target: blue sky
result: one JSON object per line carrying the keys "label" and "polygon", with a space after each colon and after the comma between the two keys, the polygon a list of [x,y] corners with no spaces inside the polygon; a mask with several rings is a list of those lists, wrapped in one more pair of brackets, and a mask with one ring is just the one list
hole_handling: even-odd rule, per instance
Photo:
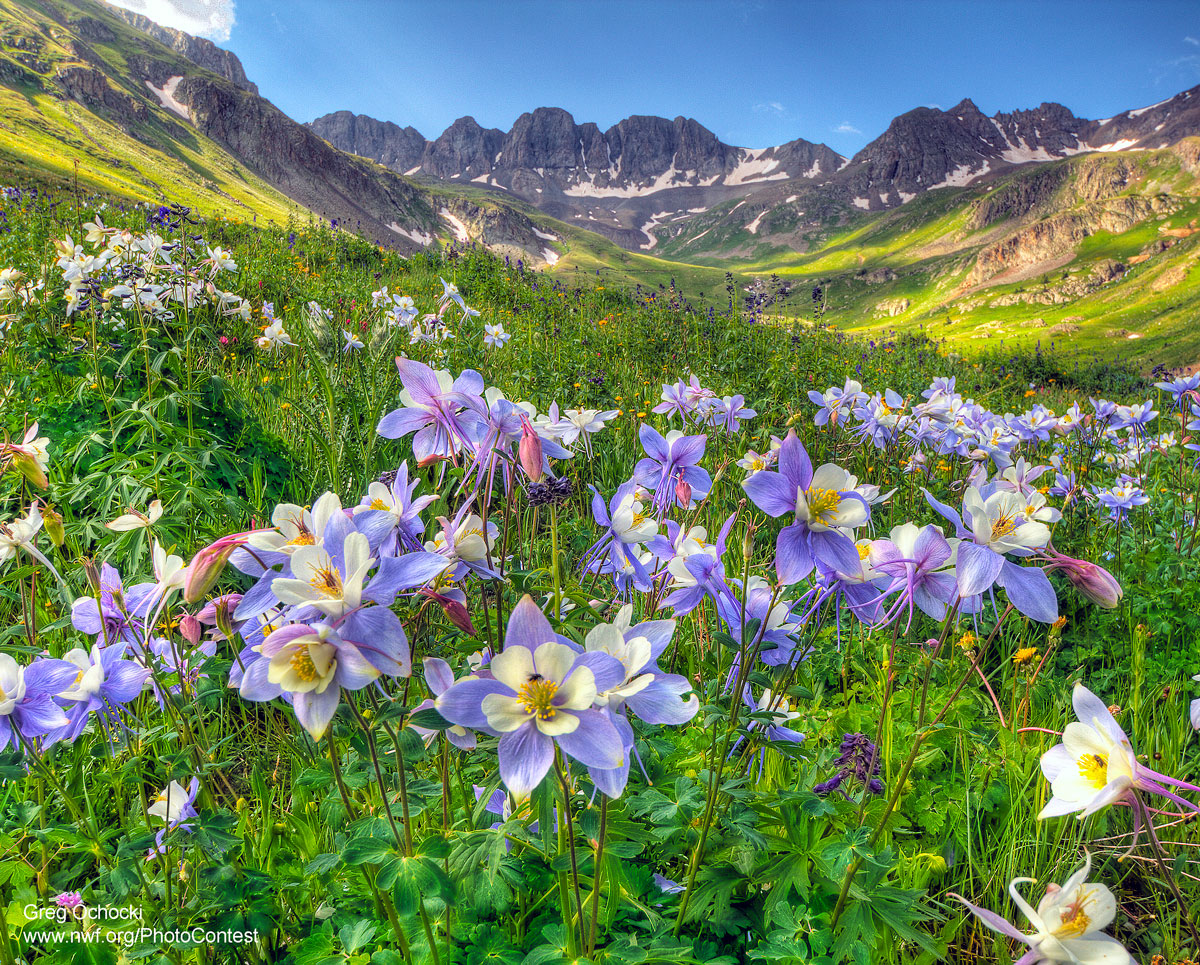
{"label": "blue sky", "polygon": [[470,114],[486,127],[508,129],[519,114],[540,106],[559,106],[604,128],[633,113],[694,117],[728,143],[758,148],[802,137],[850,155],[884,130],[893,116],[923,104],[948,108],[968,96],[987,114],[1058,100],[1083,117],[1098,118],[1153,103],[1200,83],[1200,5],[1192,0],[1032,2],[768,2],[764,0],[703,0],[691,3],[613,0],[444,0],[438,3],[372,0],[119,0],[171,25],[207,34],[238,54],[262,93],[292,117],[304,121],[341,108],[414,127],[432,139],[459,116]]}

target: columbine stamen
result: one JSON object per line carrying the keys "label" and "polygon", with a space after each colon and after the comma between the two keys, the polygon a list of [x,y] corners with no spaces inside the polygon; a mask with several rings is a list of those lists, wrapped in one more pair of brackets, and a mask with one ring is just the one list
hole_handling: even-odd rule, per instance
{"label": "columbine stamen", "polygon": [[826,525],[831,524],[841,500],[841,493],[836,490],[813,488],[804,492],[803,497],[808,507],[811,520]]}
{"label": "columbine stamen", "polygon": [[339,597],[343,591],[343,584],[339,574],[329,566],[317,571],[310,581],[310,585],[320,593],[329,597]]}
{"label": "columbine stamen", "polygon": [[520,690],[517,698],[518,702],[525,710],[529,714],[543,721],[554,719],[558,711],[552,702],[558,690],[558,685],[553,681],[542,679],[535,679],[527,682]]}

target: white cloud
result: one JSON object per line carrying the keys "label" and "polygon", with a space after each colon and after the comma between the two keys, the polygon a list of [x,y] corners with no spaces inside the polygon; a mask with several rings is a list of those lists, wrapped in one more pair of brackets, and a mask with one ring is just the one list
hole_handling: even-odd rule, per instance
{"label": "white cloud", "polygon": [[861,134],[862,132],[848,122],[843,122],[832,130],[837,133],[850,134]]}
{"label": "white cloud", "polygon": [[1200,39],[1198,39],[1189,35],[1184,37],[1184,42],[1196,46],[1200,46]]}
{"label": "white cloud", "polygon": [[219,42],[229,41],[231,29],[235,22],[234,0],[109,0],[112,4],[143,15],[163,26],[174,28]]}
{"label": "white cloud", "polygon": [[752,111],[760,113],[769,112],[779,114],[785,113],[785,108],[780,102],[776,101],[771,102],[755,104]]}
{"label": "white cloud", "polygon": [[939,110],[943,110],[942,104],[934,103],[930,103],[923,105],[927,108]]}

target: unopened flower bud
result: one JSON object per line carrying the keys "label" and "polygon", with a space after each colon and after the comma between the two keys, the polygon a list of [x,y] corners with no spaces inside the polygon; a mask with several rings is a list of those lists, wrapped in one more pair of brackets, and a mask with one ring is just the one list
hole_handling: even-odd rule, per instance
{"label": "unopened flower bud", "polygon": [[197,552],[189,566],[184,588],[184,602],[191,604],[198,602],[213,588],[234,550],[246,544],[251,533],[245,532],[225,536]]}
{"label": "unopened flower bud", "polygon": [[522,419],[522,437],[519,444],[519,459],[522,467],[532,482],[539,483],[543,475],[543,451],[541,439],[533,429],[528,419]]}
{"label": "unopened flower bud", "polygon": [[1061,570],[1073,587],[1090,601],[1105,609],[1113,609],[1117,607],[1123,595],[1122,587],[1107,570],[1097,564],[1072,558],[1047,547],[1046,553],[1051,559],[1051,563],[1044,568],[1048,570]]}
{"label": "unopened flower bud", "polygon": [[466,607],[460,602],[451,597],[440,594],[430,588],[424,588],[420,592],[440,605],[445,615],[450,621],[455,626],[472,637],[476,636],[476,632]]}
{"label": "unopened flower bud", "polygon": [[48,488],[48,479],[43,469],[31,453],[18,450],[12,453],[9,464],[11,468],[23,476],[34,487],[43,490]]}
{"label": "unopened flower bud", "polygon": [[100,576],[94,560],[86,557],[82,562],[83,567],[87,581],[91,590],[94,594],[100,592]]}
{"label": "unopened flower bud", "polygon": [[753,535],[753,528],[748,525],[743,539],[742,548],[743,559],[748,562],[752,559],[754,546]]}
{"label": "unopened flower bud", "polygon": [[41,514],[44,530],[55,547],[61,549],[65,542],[65,530],[62,517],[51,505],[47,504],[41,508]]}
{"label": "unopened flower bud", "polygon": [[194,646],[198,644],[202,634],[202,626],[195,616],[189,614],[182,617],[179,624],[180,633],[190,644]]}
{"label": "unopened flower bud", "polygon": [[685,480],[681,474],[678,478],[675,488],[675,496],[680,506],[686,508],[691,506],[692,492],[692,488],[689,483]]}

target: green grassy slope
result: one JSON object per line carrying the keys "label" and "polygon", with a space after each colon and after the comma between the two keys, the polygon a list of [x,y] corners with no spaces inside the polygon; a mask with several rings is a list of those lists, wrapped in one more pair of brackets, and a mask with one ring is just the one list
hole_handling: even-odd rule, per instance
{"label": "green grassy slope", "polygon": [[[40,4],[0,0],[0,159],[0,180],[67,185],[78,181],[80,188],[139,200],[180,202],[207,213],[249,220],[256,217],[283,223],[289,216],[308,217],[305,209],[274,189],[216,143],[199,134],[158,103],[154,95],[123,83],[115,70],[102,70],[112,106],[98,104],[95,110],[61,94],[60,71],[99,69],[97,65],[123,65],[126,59],[153,44],[156,61],[176,61],[180,73],[195,72],[198,68],[94,6],[59,5],[77,13],[75,19],[62,24],[51,15],[58,11]],[[91,28],[96,35],[113,40],[80,41],[80,20],[100,20],[104,29]],[[147,93],[152,107],[144,108]]]}

